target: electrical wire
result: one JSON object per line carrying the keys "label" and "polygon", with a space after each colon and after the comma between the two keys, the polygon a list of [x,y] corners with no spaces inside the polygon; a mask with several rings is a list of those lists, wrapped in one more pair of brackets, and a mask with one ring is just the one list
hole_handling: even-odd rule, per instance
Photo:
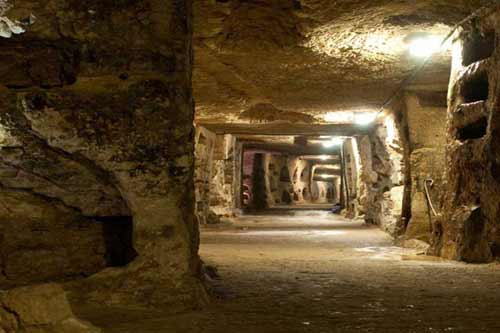
{"label": "electrical wire", "polygon": [[[435,54],[431,54],[426,58],[407,76],[390,96],[391,97],[387,98],[377,113],[378,117],[385,109],[388,106],[398,97],[401,92],[405,90],[406,86],[413,81],[413,80],[426,66],[431,61]],[[485,5],[484,5],[470,15],[465,18],[459,22],[453,27],[440,44],[440,49],[444,46],[453,35],[458,28],[471,21],[481,16],[488,15],[494,6],[500,5],[500,0],[491,0]]]}

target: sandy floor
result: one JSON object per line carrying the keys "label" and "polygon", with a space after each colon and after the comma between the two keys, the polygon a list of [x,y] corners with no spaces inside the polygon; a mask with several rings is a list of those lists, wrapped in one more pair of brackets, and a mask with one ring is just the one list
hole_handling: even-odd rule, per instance
{"label": "sandy floor", "polygon": [[150,315],[142,318],[138,313],[118,322],[95,318],[90,318],[107,333],[206,332],[212,333],[323,332],[500,332],[500,265],[470,265],[433,259],[393,246],[390,238],[378,229],[330,215],[324,212],[302,211],[289,216],[247,216],[240,218],[232,225],[216,226],[203,229],[201,255],[204,261],[218,269],[219,278],[213,280],[218,298],[206,310],[174,315]]}

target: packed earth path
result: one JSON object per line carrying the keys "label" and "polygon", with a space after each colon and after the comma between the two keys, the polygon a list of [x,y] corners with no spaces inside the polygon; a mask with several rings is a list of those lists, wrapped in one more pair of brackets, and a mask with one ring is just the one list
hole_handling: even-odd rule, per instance
{"label": "packed earth path", "polygon": [[473,265],[443,260],[423,255],[416,250],[397,247],[389,236],[375,227],[367,225],[361,220],[349,220],[325,211],[302,210],[242,216],[229,223],[203,227],[200,254],[206,265],[213,286],[214,300],[204,309],[178,314],[168,314],[160,309],[151,312],[131,311],[117,311],[114,316],[107,312],[82,311],[82,315],[108,333],[212,332],[222,333],[328,332],[500,332],[498,305],[500,301],[500,264]]}

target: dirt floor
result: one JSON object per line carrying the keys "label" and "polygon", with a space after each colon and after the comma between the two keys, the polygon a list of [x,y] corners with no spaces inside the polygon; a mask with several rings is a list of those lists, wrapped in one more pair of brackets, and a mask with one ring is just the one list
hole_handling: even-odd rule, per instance
{"label": "dirt floor", "polygon": [[212,280],[217,297],[207,309],[174,315],[133,313],[118,320],[111,320],[103,314],[86,316],[107,333],[203,332],[211,333],[328,332],[500,332],[500,264],[470,265],[421,256],[414,251],[396,247],[385,233],[360,221],[350,221],[326,212],[312,211],[297,211],[282,215],[244,216],[229,224],[206,227],[202,230],[201,255],[206,264],[216,267],[218,275]]}

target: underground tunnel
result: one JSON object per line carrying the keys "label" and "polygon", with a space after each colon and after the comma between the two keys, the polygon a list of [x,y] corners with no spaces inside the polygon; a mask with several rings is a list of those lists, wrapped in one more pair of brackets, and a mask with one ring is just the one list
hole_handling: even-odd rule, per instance
{"label": "underground tunnel", "polygon": [[498,0],[349,1],[305,0],[0,0],[0,333],[321,332],[499,332],[500,272],[500,5]]}

